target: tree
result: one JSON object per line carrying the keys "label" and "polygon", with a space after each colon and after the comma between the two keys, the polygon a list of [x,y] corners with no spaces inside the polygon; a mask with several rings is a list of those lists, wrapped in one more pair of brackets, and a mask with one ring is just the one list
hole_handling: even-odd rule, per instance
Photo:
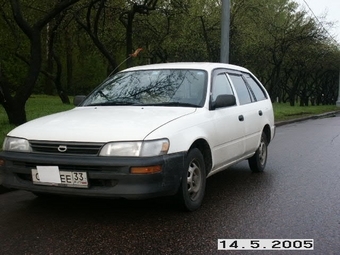
{"label": "tree", "polygon": [[[220,18],[221,4],[220,0],[114,0],[61,0],[53,1],[53,5],[47,0],[0,0],[0,73],[0,103],[6,110],[10,123],[18,125],[26,121],[25,104],[31,93],[55,93],[55,88],[48,92],[42,84],[44,76],[55,84],[59,94],[63,94],[63,86],[74,93],[87,93],[113,70],[119,71],[120,63],[128,57],[135,48],[143,47],[143,54],[133,63],[128,59],[127,65],[163,62],[188,61],[219,61],[220,47]],[[264,83],[272,99],[290,103],[295,106],[297,97],[303,105],[309,104],[333,103],[337,82],[339,62],[339,49],[329,40],[329,36],[317,20],[298,9],[298,5],[290,0],[231,0],[230,62],[247,67]],[[47,84],[49,91],[51,85]]]}
{"label": "tree", "polygon": [[[111,68],[113,71],[118,65],[116,59],[114,55],[105,45],[105,44],[101,38],[99,32],[102,31],[101,35],[105,33],[105,15],[105,11],[106,5],[105,7],[106,0],[91,0],[88,5],[77,11],[76,18],[77,23],[80,25],[89,36],[94,44],[102,54],[108,61]],[[86,14],[85,23],[81,18],[81,10],[86,8]],[[100,25],[104,26],[100,29]],[[103,22],[99,21],[103,20]]]}
{"label": "tree", "polygon": [[[9,0],[13,17],[16,24],[27,37],[29,41],[30,48],[29,65],[26,77],[23,85],[19,87],[14,91],[11,90],[10,85],[5,79],[0,82],[1,93],[0,96],[0,102],[3,106],[8,116],[10,124],[19,125],[26,122],[25,104],[31,94],[36,83],[41,70],[42,60],[42,41],[41,34],[44,27],[59,14],[67,8],[79,1],[80,0],[64,0],[57,3],[49,10],[38,18],[31,25],[28,18],[24,16],[20,0]],[[12,96],[12,92],[14,92],[14,96]]]}
{"label": "tree", "polygon": [[335,51],[326,51],[330,54],[325,54],[324,49],[329,49],[331,44],[325,31],[322,25],[312,17],[309,17],[305,11],[299,10],[294,2],[286,0],[274,0],[270,1],[260,0],[235,0],[232,7],[231,24],[231,62],[237,64],[247,67],[255,73],[265,85],[273,101],[279,100],[284,102],[288,99],[292,106],[298,97],[300,100],[300,104],[304,105],[308,104],[309,100],[316,97],[314,94],[320,85],[319,80],[323,73],[334,68],[329,65],[325,66],[324,62],[328,63],[328,59],[334,60]]}
{"label": "tree", "polygon": [[[148,15],[150,11],[152,11],[156,9],[156,7],[158,0],[140,0],[138,1],[131,1],[131,5],[130,9],[125,11],[121,13],[120,18],[120,20],[126,29],[126,57],[128,57],[133,51],[133,43],[132,39],[133,35],[133,21],[135,17],[136,14],[141,14]],[[132,60],[130,57],[127,62],[127,66],[130,67],[132,64]]]}

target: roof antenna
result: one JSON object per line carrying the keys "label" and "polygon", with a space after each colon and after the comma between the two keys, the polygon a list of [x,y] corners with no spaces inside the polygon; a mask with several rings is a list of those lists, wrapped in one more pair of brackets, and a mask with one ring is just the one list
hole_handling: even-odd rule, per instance
{"label": "roof antenna", "polygon": [[129,55],[126,59],[121,62],[109,75],[109,77],[124,63],[129,59],[132,57],[134,58],[138,56],[139,52],[143,50],[143,48],[138,48],[133,52],[135,53],[129,54]]}

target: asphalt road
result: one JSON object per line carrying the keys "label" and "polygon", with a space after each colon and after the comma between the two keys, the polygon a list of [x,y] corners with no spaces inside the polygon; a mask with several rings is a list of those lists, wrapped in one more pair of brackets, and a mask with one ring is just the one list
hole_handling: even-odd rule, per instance
{"label": "asphalt road", "polygon": [[[77,199],[38,199],[30,192],[18,191],[0,194],[0,254],[169,254],[327,254],[340,254],[340,115],[336,117],[305,121],[279,127],[275,138],[269,148],[269,156],[266,171],[260,174],[252,174],[245,162],[231,168],[208,179],[206,197],[201,209],[192,213],[180,212],[171,199],[159,199],[143,201]],[[314,239],[315,249],[311,251],[217,251],[217,239]]]}

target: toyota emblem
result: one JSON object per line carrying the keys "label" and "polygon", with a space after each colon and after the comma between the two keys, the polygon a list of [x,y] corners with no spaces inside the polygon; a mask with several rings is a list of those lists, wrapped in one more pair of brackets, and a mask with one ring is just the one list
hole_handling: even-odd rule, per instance
{"label": "toyota emblem", "polygon": [[65,145],[61,145],[58,147],[58,151],[61,152],[66,152],[67,150],[67,146]]}

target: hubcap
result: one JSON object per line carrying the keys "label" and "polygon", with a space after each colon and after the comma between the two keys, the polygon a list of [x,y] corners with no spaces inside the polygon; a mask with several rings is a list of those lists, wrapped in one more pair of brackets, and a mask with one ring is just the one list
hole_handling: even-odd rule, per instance
{"label": "hubcap", "polygon": [[189,165],[187,180],[187,183],[189,196],[193,201],[196,198],[201,188],[202,182],[202,177],[201,170],[197,161],[193,159]]}
{"label": "hubcap", "polygon": [[267,155],[267,146],[264,140],[262,138],[261,141],[259,148],[259,160],[261,165],[264,165],[266,161]]}

